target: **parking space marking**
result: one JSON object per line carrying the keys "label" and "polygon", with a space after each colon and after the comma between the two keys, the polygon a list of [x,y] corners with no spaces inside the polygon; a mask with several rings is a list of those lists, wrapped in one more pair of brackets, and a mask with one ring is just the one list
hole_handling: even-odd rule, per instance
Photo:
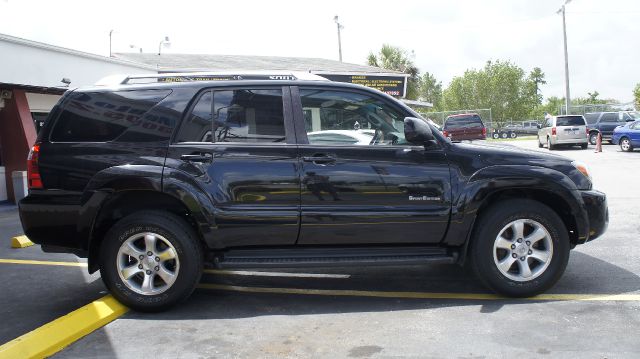
{"label": "parking space marking", "polygon": [[79,262],[72,262],[50,261],[27,260],[15,259],[0,259],[0,264],[14,264],[35,265],[39,265],[62,266],[86,267],[87,267],[87,263]]}
{"label": "parking space marking", "polygon": [[500,296],[495,294],[475,293],[453,293],[419,292],[377,291],[353,290],[313,289],[288,288],[251,287],[203,283],[198,285],[198,288],[229,291],[255,293],[288,294],[332,296],[345,296],[391,298],[430,299],[486,300],[532,301],[640,301],[640,294],[542,294],[537,296],[524,298],[513,298]]}
{"label": "parking space marking", "polygon": [[320,278],[343,279],[347,279],[352,276],[348,274],[333,274],[311,273],[280,272],[247,271],[231,270],[206,269],[202,272],[210,274],[228,275],[251,276],[280,277],[305,278]]}
{"label": "parking space marking", "polygon": [[106,296],[76,310],[0,346],[0,359],[11,358],[41,358],[53,355],[86,335],[118,318],[128,311],[128,308],[121,304],[110,295]]}

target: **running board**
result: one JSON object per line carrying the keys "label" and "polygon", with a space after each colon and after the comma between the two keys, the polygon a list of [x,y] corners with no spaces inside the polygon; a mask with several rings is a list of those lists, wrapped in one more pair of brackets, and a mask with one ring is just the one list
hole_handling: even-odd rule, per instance
{"label": "running board", "polygon": [[215,257],[214,262],[216,267],[225,269],[236,268],[290,267],[352,266],[375,265],[413,265],[431,263],[441,263],[452,264],[457,262],[458,253],[441,247],[381,247],[337,248],[328,248],[244,249],[229,250]]}

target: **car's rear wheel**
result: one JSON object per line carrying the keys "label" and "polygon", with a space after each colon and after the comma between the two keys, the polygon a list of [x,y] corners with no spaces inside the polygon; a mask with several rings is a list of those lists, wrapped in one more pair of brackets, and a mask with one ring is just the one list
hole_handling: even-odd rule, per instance
{"label": "car's rear wheel", "polygon": [[597,144],[597,140],[598,134],[597,132],[591,132],[589,135],[589,142],[591,145],[595,145]]}
{"label": "car's rear wheel", "polygon": [[473,270],[486,285],[499,294],[516,297],[525,297],[539,294],[554,285],[562,275],[568,262],[570,246],[567,230],[559,216],[548,207],[534,200],[510,200],[493,206],[486,210],[479,220],[471,244],[471,261]]}
{"label": "car's rear wheel", "polygon": [[620,146],[621,150],[625,152],[629,152],[633,150],[633,147],[630,140],[626,137],[622,137],[620,140]]}
{"label": "car's rear wheel", "polygon": [[111,292],[119,301],[133,309],[141,311],[160,311],[166,309],[189,296],[199,281],[202,272],[203,262],[202,248],[193,229],[180,218],[170,213],[159,211],[150,211],[143,213],[135,213],[122,219],[111,228],[104,239],[100,255],[100,268],[103,281]]}

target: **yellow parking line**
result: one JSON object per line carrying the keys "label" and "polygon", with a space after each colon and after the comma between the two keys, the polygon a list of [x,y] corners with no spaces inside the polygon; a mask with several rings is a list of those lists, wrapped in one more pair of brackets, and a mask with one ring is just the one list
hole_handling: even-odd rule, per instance
{"label": "yellow parking line", "polygon": [[441,293],[419,292],[377,291],[351,290],[299,289],[301,288],[284,288],[252,287],[202,283],[200,283],[197,288],[240,292],[257,293],[292,294],[305,295],[340,296],[377,297],[386,298],[440,299],[483,300],[516,300],[539,301],[640,301],[640,294],[542,294],[537,296],[525,298],[513,298],[505,297],[494,294],[472,293]]}
{"label": "yellow parking line", "polygon": [[86,267],[88,263],[76,262],[71,262],[49,261],[28,260],[12,259],[0,259],[0,264],[14,264],[35,265],[39,265],[62,266]]}
{"label": "yellow parking line", "polygon": [[128,308],[121,304],[112,296],[108,295],[91,303],[17,338],[5,344],[0,347],[0,359],[11,358],[42,358],[50,356],[56,353],[88,334],[116,319],[128,311]]}

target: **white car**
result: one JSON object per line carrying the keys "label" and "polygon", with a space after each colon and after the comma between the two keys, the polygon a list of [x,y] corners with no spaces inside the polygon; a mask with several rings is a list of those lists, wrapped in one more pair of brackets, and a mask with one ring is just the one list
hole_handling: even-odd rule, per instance
{"label": "white car", "polygon": [[364,129],[359,130],[327,130],[311,132],[307,134],[310,144],[322,144],[351,145],[369,145],[371,142],[375,134],[375,130]]}

